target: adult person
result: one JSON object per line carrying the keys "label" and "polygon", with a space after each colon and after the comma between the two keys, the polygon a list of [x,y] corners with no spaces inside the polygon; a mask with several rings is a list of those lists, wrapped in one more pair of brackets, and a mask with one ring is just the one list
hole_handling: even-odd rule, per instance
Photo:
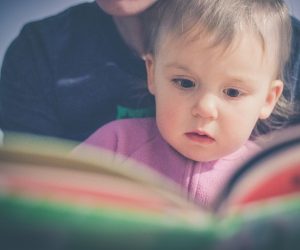
{"label": "adult person", "polygon": [[[5,131],[15,131],[45,135],[81,141],[85,139],[100,126],[116,118],[144,116],[151,115],[151,109],[154,105],[154,100],[146,89],[146,72],[144,62],[141,58],[143,49],[143,30],[141,19],[145,10],[153,4],[156,0],[97,0],[96,2],[79,4],[51,17],[38,21],[26,24],[19,35],[10,46],[5,56],[1,72],[0,87],[0,126]],[[289,78],[288,84],[292,90],[292,99],[300,100],[300,69],[300,22],[294,18],[292,19],[293,31],[292,56],[286,74]]]}
{"label": "adult person", "polygon": [[3,131],[16,131],[58,137],[80,141],[86,138],[100,126],[117,118],[148,115],[149,107],[153,107],[153,99],[146,89],[146,72],[144,63],[142,59],[143,45],[143,31],[141,19],[141,14],[157,0],[141,0],[137,1],[125,0],[98,0],[94,2],[84,3],[72,7],[54,16],[30,23],[25,25],[17,38],[13,41],[5,55],[1,74],[0,91],[0,114]]}

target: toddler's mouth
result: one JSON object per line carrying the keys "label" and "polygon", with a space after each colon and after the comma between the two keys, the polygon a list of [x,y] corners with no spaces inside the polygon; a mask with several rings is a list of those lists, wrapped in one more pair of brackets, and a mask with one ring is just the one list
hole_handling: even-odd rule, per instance
{"label": "toddler's mouth", "polygon": [[208,143],[206,144],[212,143],[216,140],[215,139],[206,133],[204,132],[192,131],[194,132],[189,132],[184,134],[191,140],[195,142],[202,143]]}

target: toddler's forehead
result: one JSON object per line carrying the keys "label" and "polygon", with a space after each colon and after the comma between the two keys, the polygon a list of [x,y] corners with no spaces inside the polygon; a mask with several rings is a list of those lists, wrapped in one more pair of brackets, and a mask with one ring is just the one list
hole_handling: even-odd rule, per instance
{"label": "toddler's forehead", "polygon": [[[233,38],[231,39],[218,40],[218,37],[214,33],[201,30],[200,32],[195,29],[190,32],[191,33],[182,34],[174,32],[166,32],[161,35],[157,50],[156,51],[156,56],[163,57],[170,53],[189,51],[185,56],[189,58],[191,51],[187,49],[191,47],[195,48],[198,47],[199,51],[208,50],[212,57],[218,61],[229,57],[237,52],[239,56],[243,56],[243,54],[249,57],[249,52],[250,50],[254,51],[250,55],[256,55],[259,60],[255,61],[263,65],[270,65],[267,67],[273,68],[274,75],[278,75],[278,60],[274,45],[270,46],[264,42],[262,37],[257,33],[253,31],[245,31],[237,32]],[[199,53],[200,58],[202,53]]]}

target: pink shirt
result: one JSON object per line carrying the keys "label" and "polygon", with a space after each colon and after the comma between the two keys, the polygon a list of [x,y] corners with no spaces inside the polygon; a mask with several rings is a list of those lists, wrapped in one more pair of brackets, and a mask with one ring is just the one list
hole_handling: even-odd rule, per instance
{"label": "pink shirt", "polygon": [[258,146],[250,141],[246,143],[237,151],[221,159],[208,162],[196,162],[183,156],[176,151],[162,139],[155,123],[155,118],[142,118],[140,119],[127,119],[114,121],[102,127],[89,137],[84,143],[109,150],[143,163],[149,167],[170,178],[181,186],[188,193],[188,197],[205,206],[210,206],[226,182],[234,171],[249,157],[259,150]]}

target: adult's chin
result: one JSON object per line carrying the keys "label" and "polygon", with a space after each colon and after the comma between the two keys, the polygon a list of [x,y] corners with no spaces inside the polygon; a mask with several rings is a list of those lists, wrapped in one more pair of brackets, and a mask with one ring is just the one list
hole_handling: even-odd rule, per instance
{"label": "adult's chin", "polygon": [[105,12],[110,15],[115,16],[131,16],[136,15],[141,13],[155,3],[158,0],[96,0],[97,3],[100,8]]}

